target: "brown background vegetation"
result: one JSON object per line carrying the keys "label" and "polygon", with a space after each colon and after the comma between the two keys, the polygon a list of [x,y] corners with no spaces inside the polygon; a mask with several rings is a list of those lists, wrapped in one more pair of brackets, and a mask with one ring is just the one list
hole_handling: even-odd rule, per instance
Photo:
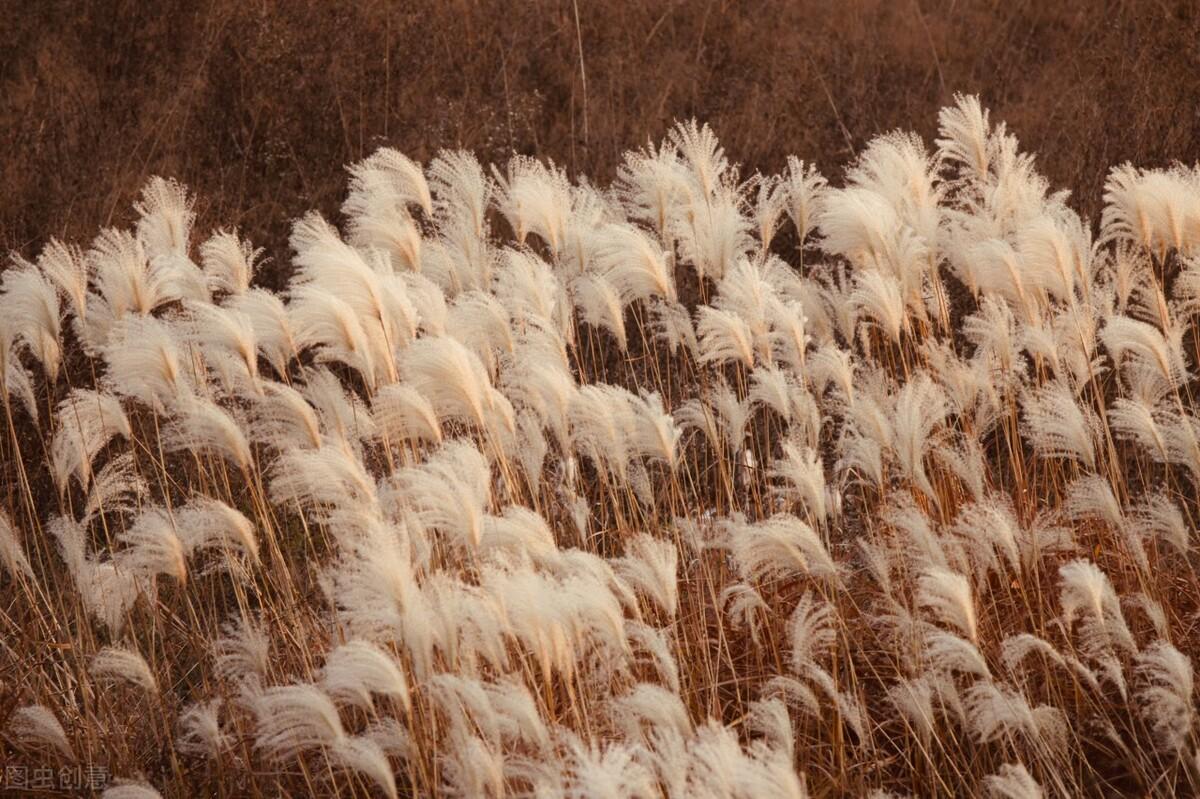
{"label": "brown background vegetation", "polygon": [[608,180],[624,150],[661,138],[674,119],[694,116],[712,123],[730,155],[750,169],[779,170],[789,152],[813,160],[830,175],[873,135],[900,126],[933,138],[937,111],[956,91],[979,92],[997,120],[1006,120],[1057,187],[1073,188],[1078,207],[1095,216],[1107,166],[1128,159],[1147,166],[1200,158],[1200,6],[1192,0],[829,0],[694,0],[444,0],[417,2],[295,0],[281,4],[243,0],[0,0],[0,140],[7,144],[0,175],[0,247],[32,256],[51,235],[87,243],[100,225],[126,223],[139,186],[152,174],[174,175],[197,192],[201,228],[234,224],[285,263],[287,222],[313,206],[332,214],[344,193],[346,164],[387,143],[425,162],[442,146],[474,148],[483,160],[503,161],[512,150],[551,157],[570,171]]}

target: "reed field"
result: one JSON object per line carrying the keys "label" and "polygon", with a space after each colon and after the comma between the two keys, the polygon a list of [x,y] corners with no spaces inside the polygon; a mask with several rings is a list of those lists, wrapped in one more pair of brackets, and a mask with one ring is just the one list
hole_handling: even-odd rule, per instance
{"label": "reed field", "polygon": [[494,164],[451,146],[420,162],[387,146],[348,166],[338,210],[290,219],[285,268],[239,229],[197,224],[198,196],[170,176],[153,176],[141,189],[131,222],[13,256],[0,277],[0,483],[0,763],[27,769],[103,769],[103,797],[277,796],[664,797],[1190,796],[1200,792],[1193,656],[1200,646],[1200,497],[1200,163],[1108,166],[1094,217],[1085,216],[977,96],[960,94],[937,115],[933,139],[898,130],[871,138],[842,169],[790,157],[778,174],[743,169],[704,121],[676,122],[658,142],[624,152],[611,180],[572,175],[549,159],[518,155]]}

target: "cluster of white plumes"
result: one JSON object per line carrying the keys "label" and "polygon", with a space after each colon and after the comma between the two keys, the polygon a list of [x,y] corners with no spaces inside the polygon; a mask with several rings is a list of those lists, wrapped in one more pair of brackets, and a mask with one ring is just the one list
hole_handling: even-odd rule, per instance
{"label": "cluster of white plumes", "polygon": [[[123,778],[109,793],[130,798],[207,783],[235,790],[487,796],[742,797],[907,793],[1023,797],[1101,790],[1114,773],[1145,790],[1198,790],[1192,660],[1199,593],[1191,538],[1200,473],[1200,424],[1191,395],[1200,308],[1200,170],[1113,169],[1097,234],[1038,173],[1012,137],[967,96],[942,112],[935,150],[901,132],[875,138],[834,188],[811,166],[791,158],[784,175],[739,178],[709,128],[680,124],[660,147],[629,153],[608,190],[523,156],[489,177],[469,153],[445,151],[425,167],[388,148],[353,166],[342,230],[315,212],[293,224],[291,282],[280,294],[253,285],[261,253],[230,231],[194,245],[192,202],[180,184],[156,178],[144,188],[135,230],[104,230],[87,251],[56,242],[4,272],[0,311],[0,362],[13,478],[0,524],[7,643],[0,686],[20,699],[4,725],[10,743],[44,758],[110,762]],[[133,734],[115,721],[133,707],[148,728]]]}

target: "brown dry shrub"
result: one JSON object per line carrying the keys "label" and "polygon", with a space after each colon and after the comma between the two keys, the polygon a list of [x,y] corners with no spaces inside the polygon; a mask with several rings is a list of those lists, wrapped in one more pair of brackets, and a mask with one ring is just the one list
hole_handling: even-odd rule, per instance
{"label": "brown dry shrub", "polygon": [[[732,157],[748,169],[779,170],[790,153],[815,161],[831,174],[874,134],[901,126],[932,138],[937,111],[957,91],[978,93],[997,119],[1007,120],[1055,186],[1074,187],[1079,208],[1095,217],[1107,167],[1128,159],[1146,166],[1200,158],[1200,12],[1193,2],[930,0],[749,0],[745,2],[632,0],[575,4],[570,0],[332,3],[302,0],[282,4],[220,0],[201,4],[126,0],[10,0],[0,31],[0,133],[8,155],[0,165],[0,247],[31,255],[52,235],[87,242],[99,225],[128,222],[135,193],[152,173],[176,176],[198,193],[201,228],[235,224],[285,265],[288,221],[312,207],[334,212],[345,189],[342,166],[387,143],[424,162],[442,147],[470,147],[484,160],[503,161],[511,151],[538,154],[603,182],[611,175],[624,150],[662,137],[674,119],[692,116],[711,122]],[[270,286],[282,284],[284,265],[263,275]]]}

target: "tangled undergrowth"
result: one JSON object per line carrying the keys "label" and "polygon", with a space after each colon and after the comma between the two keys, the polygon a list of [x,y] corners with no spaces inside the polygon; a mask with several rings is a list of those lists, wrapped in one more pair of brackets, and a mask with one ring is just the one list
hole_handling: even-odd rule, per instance
{"label": "tangled undergrowth", "polygon": [[1200,610],[1193,529],[1200,510],[1200,421],[1193,398],[1200,353],[1200,169],[1112,169],[1099,226],[1080,218],[972,96],[942,111],[936,149],[903,132],[876,138],[836,186],[795,158],[784,175],[741,178],[707,127],[681,123],[659,147],[631,153],[607,190],[522,156],[488,175],[467,152],[444,152],[425,168],[388,149],[353,166],[342,231],[315,213],[293,225],[293,278],[281,295],[253,285],[260,251],[227,230],[194,245],[190,196],[180,184],[156,178],[144,190],[135,230],[104,230],[87,249],[55,241],[3,273],[0,361],[6,423],[0,525],[0,722],[7,761],[42,766],[104,764],[111,796],[401,795],[630,797],[1173,795],[1200,788],[1192,662]]}

